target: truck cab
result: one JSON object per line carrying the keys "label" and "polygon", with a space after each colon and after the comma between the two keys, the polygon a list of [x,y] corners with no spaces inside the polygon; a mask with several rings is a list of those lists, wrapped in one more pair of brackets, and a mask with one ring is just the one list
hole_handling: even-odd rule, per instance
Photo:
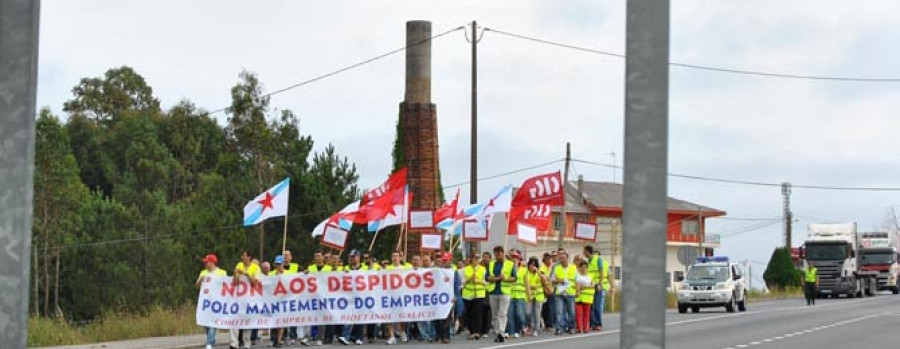
{"label": "truck cab", "polygon": [[726,311],[734,313],[735,309],[746,312],[746,281],[741,267],[736,263],[731,262],[728,257],[720,256],[716,257],[699,257],[695,263],[690,266],[677,294],[678,309],[679,313],[686,313],[689,308],[695,313],[699,312],[700,308],[715,307],[725,307]]}
{"label": "truck cab", "polygon": [[845,295],[849,297],[861,297],[875,294],[875,277],[873,273],[863,271],[858,264],[859,245],[856,222],[829,224],[809,224],[808,237],[802,250],[805,259],[818,269],[819,285],[816,296],[834,296]]}
{"label": "truck cab", "polygon": [[877,291],[887,290],[895,294],[900,293],[900,277],[897,276],[900,274],[900,266],[898,266],[898,254],[896,249],[892,247],[869,247],[860,250],[860,256],[859,260],[861,272],[875,275],[877,282]]}

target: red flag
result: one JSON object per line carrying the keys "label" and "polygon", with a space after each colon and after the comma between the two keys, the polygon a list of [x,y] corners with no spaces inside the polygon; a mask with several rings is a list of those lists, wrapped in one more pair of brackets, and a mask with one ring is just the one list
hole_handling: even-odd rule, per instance
{"label": "red flag", "polygon": [[391,175],[383,184],[366,192],[363,196],[360,207],[362,207],[379,198],[388,194],[393,194],[396,190],[405,188],[407,184],[407,169],[404,167]]}
{"label": "red flag", "polygon": [[534,226],[539,231],[548,231],[551,214],[551,205],[543,204],[538,205],[522,206],[516,206],[512,207],[509,214],[508,235],[516,235],[517,231],[518,223],[523,223]]}
{"label": "red flag", "polygon": [[511,204],[512,207],[521,207],[533,205],[547,205],[560,206],[564,204],[563,185],[560,172],[555,172],[536,176],[528,179],[524,182],[517,192]]}
{"label": "red flag", "polygon": [[440,222],[446,219],[454,218],[457,214],[458,202],[460,193],[459,188],[453,201],[446,203],[438,209],[434,211],[433,216],[433,222],[435,225]]}
{"label": "red flag", "polygon": [[404,205],[404,199],[406,196],[406,185],[379,196],[364,206],[360,208],[359,212],[354,218],[354,222],[358,224],[366,224],[372,221],[382,220],[390,214],[398,214],[394,207]]}

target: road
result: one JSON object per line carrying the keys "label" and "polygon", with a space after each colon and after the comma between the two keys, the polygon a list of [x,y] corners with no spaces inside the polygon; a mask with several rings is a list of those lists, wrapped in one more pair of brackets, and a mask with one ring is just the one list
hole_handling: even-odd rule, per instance
{"label": "road", "polygon": [[[671,310],[667,312],[666,347],[672,349],[802,348],[894,348],[900,337],[895,333],[900,326],[900,297],[883,293],[876,297],[857,299],[819,299],[816,306],[807,307],[802,299],[750,303],[746,313],[728,313],[721,309],[704,309],[698,314],[680,314]],[[517,349],[558,348],[577,349],[618,348],[620,335],[619,316],[611,313],[604,320],[604,332],[571,336],[555,336],[549,333],[539,337],[512,340],[501,344],[493,343],[491,339],[468,341],[462,336],[457,336],[450,345],[415,342],[395,345],[400,348],[429,349]],[[87,348],[123,349],[142,348],[202,348],[202,336],[148,338],[139,340],[67,347],[80,349]],[[221,332],[218,337],[220,345],[216,348],[227,348],[227,333]],[[368,344],[363,347],[387,347],[382,344]],[[253,348],[266,348],[265,344]],[[333,347],[342,347],[339,343]]]}

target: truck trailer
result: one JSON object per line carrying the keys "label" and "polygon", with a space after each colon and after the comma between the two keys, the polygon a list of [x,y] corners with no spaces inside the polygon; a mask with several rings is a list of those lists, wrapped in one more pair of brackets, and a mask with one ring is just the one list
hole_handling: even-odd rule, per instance
{"label": "truck trailer", "polygon": [[860,246],[856,222],[836,224],[810,224],[808,228],[808,236],[803,249],[803,255],[807,262],[818,268],[819,286],[816,296],[823,296],[836,297],[842,295],[849,297],[862,297],[875,294],[877,288],[876,275],[870,272],[864,272],[857,260]]}

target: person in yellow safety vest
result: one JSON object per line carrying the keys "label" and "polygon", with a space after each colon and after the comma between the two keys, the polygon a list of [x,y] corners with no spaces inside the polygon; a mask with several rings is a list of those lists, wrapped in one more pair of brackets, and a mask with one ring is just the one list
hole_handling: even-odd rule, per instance
{"label": "person in yellow safety vest", "polygon": [[513,286],[510,296],[510,300],[507,329],[506,333],[513,338],[518,338],[524,333],[526,325],[525,305],[527,297],[527,268],[522,260],[520,252],[516,250],[510,250],[510,257],[513,261],[515,266],[515,276],[516,280]]}
{"label": "person in yellow safety vest", "polygon": [[514,263],[506,258],[505,252],[503,246],[496,246],[493,250],[495,259],[489,263],[487,270],[488,275],[487,280],[488,281],[487,288],[492,315],[492,325],[493,329],[496,334],[495,342],[504,342],[508,335],[506,331],[508,316],[508,310],[513,286],[516,280],[516,268]]}
{"label": "person in yellow safety vest", "polygon": [[[251,252],[244,250],[240,256],[241,261],[236,266],[233,275],[233,283],[236,284],[245,281],[249,283],[251,287],[255,287],[258,284],[261,271],[259,265],[256,263],[252,263],[253,257]],[[238,348],[242,347],[246,349],[250,348],[251,342],[250,338],[244,339],[244,330],[237,329],[230,330],[231,347]]]}
{"label": "person in yellow safety vest", "polygon": [[578,274],[576,278],[576,333],[588,333],[590,330],[590,314],[596,291],[596,285],[588,271],[588,262],[583,261],[578,264]]}
{"label": "person in yellow safety vest", "polygon": [[595,251],[593,246],[588,245],[584,247],[584,255],[588,262],[588,273],[591,277],[596,289],[594,295],[594,299],[590,314],[590,325],[592,330],[597,331],[602,331],[602,319],[605,302],[606,297],[610,290],[612,285],[609,273],[609,263],[600,257],[599,251]]}
{"label": "person in yellow safety vest", "polygon": [[[544,323],[544,329],[547,331],[553,331],[555,327],[556,316],[555,307],[555,295],[553,291],[553,287],[551,287],[549,292],[545,292],[546,300],[545,299],[544,310],[542,316]],[[542,255],[542,260],[539,269],[547,278],[549,281],[554,264],[558,259],[557,252],[555,251],[551,251]]]}
{"label": "person in yellow safety vest", "polygon": [[292,274],[296,274],[300,272],[298,263],[293,263],[292,252],[289,250],[285,250],[283,253],[284,262],[285,268],[288,272]]}
{"label": "person in yellow safety vest", "polygon": [[[216,276],[227,277],[227,271],[217,267],[218,259],[215,255],[209,254],[203,258],[204,267],[199,274],[195,284],[197,289],[201,289],[208,276]],[[216,332],[216,328],[212,327],[205,328],[207,337],[206,338],[206,349],[211,349],[215,346]]]}
{"label": "person in yellow safety vest", "polygon": [[[280,276],[296,274],[285,268],[286,264],[286,258],[282,255],[275,256],[274,262],[275,268],[268,273],[269,276]],[[276,329],[270,329],[270,340],[271,338],[273,348],[279,348],[284,345],[288,338],[285,338],[285,332],[289,334],[290,330],[285,331],[285,328],[280,328]]]}
{"label": "person in yellow safety vest", "polygon": [[362,262],[367,271],[368,270],[377,271],[382,269],[381,265],[375,260],[372,257],[370,252],[365,252],[364,254],[363,252]]}
{"label": "person in yellow safety vest", "polygon": [[[371,252],[364,252],[362,256],[362,266],[360,270],[367,271],[378,271],[382,269],[382,266],[378,263],[377,259],[372,258]],[[370,343],[374,342],[376,333],[376,324],[372,323],[366,325],[366,335],[367,339]]]}
{"label": "person in yellow safety vest", "polygon": [[[352,325],[344,325],[342,334],[338,339],[342,344],[347,345],[353,343],[357,345],[363,345],[363,330],[365,325],[361,324],[354,324]],[[344,267],[343,272],[359,271],[367,271],[368,267],[361,263],[360,252],[356,248],[348,254],[348,265]]]}
{"label": "person in yellow safety vest", "polygon": [[470,334],[468,340],[478,340],[484,332],[483,314],[484,304],[486,296],[486,269],[481,263],[481,256],[477,253],[470,255],[467,261],[468,263],[464,269],[463,274],[463,283],[462,296],[465,309],[466,321]]}
{"label": "person in yellow safety vest", "polygon": [[807,267],[804,271],[805,296],[808,306],[815,305],[815,300],[816,296],[817,288],[819,284],[819,280],[817,272],[817,268],[811,263],[807,259],[806,263]]}
{"label": "person in yellow safety vest", "polygon": [[309,265],[306,271],[308,273],[313,273],[320,272],[326,265],[323,253],[320,251],[316,251],[314,254],[314,258],[313,263]]}
{"label": "person in yellow safety vest", "polygon": [[[408,340],[404,323],[394,323],[390,324],[387,324],[386,328],[388,333],[387,345],[392,345],[398,343],[395,334],[399,335],[401,342],[407,342]],[[388,271],[399,270],[408,270],[413,268],[403,263],[401,251],[393,251],[391,258],[392,258],[391,263],[384,269]]]}
{"label": "person in yellow safety vest", "polygon": [[557,335],[564,333],[574,334],[575,326],[575,306],[574,302],[576,293],[575,278],[577,274],[577,269],[575,265],[570,263],[567,252],[563,251],[558,253],[558,262],[554,267],[551,277],[551,281],[556,288],[555,293],[556,331]]}
{"label": "person in yellow safety vest", "polygon": [[526,333],[534,336],[538,336],[541,330],[541,317],[543,306],[546,300],[544,291],[549,285],[549,281],[544,273],[540,269],[540,263],[536,257],[530,257],[526,266],[526,272],[524,277],[526,280],[525,284],[526,288],[526,315],[530,322]]}

